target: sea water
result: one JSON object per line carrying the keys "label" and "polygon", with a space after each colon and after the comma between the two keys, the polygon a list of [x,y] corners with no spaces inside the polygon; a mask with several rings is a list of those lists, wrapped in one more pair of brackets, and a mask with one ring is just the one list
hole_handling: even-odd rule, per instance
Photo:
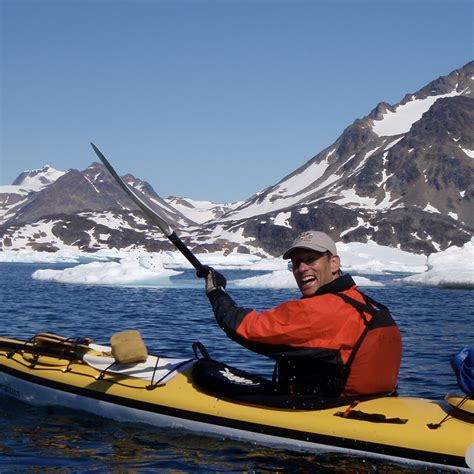
{"label": "sea water", "polygon": [[[312,454],[273,449],[242,442],[203,436],[184,431],[120,423],[69,410],[32,407],[0,395],[0,472],[35,472],[39,471],[72,472],[148,471],[173,472],[355,472],[375,471],[412,472],[418,471],[387,462],[340,455]],[[228,339],[216,324],[203,289],[203,281],[197,279],[191,270],[173,278],[171,287],[94,286],[51,283],[30,278],[37,268],[67,268],[65,264],[46,265],[0,263],[0,335],[28,339],[37,332],[52,332],[69,337],[87,336],[106,345],[113,333],[130,328],[139,329],[150,352],[179,357],[192,357],[192,344],[198,340],[205,345],[213,358],[261,375],[270,376],[273,365],[270,360],[244,349]],[[401,275],[370,275],[371,280],[381,281],[385,286],[363,288],[368,295],[389,306],[402,331],[404,352],[399,381],[399,393],[441,400],[446,392],[456,388],[456,382],[448,361],[460,348],[474,346],[474,292],[468,290],[427,288],[402,285],[396,281]],[[229,292],[239,305],[262,310],[299,296],[298,291],[255,288],[234,288],[230,285]],[[223,272],[229,280],[249,277],[256,273],[235,270]]]}

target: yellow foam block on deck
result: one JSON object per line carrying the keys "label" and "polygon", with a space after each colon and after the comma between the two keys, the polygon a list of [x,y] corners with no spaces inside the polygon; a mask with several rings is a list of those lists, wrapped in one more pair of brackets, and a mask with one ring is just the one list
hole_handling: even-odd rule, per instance
{"label": "yellow foam block on deck", "polygon": [[129,364],[143,362],[147,360],[148,354],[146,347],[138,330],[126,330],[112,335],[110,339],[113,356],[119,364]]}

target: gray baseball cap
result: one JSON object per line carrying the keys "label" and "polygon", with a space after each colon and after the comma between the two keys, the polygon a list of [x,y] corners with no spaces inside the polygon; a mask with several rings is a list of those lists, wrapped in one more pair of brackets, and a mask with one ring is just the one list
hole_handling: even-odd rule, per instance
{"label": "gray baseball cap", "polygon": [[314,250],[320,252],[324,252],[329,251],[333,255],[337,255],[337,251],[335,243],[326,233],[318,231],[305,231],[293,241],[292,245],[283,255],[283,259],[288,259],[291,257],[291,253],[296,249],[305,249]]}

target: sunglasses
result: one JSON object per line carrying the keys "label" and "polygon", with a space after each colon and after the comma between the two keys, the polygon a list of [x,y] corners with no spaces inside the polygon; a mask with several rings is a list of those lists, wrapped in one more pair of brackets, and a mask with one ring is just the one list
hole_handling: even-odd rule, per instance
{"label": "sunglasses", "polygon": [[289,269],[292,270],[296,269],[301,265],[299,264],[303,263],[308,266],[310,266],[314,264],[320,259],[325,256],[332,256],[331,252],[327,251],[325,252],[316,252],[301,258],[296,258],[291,260],[288,265],[289,265]]}

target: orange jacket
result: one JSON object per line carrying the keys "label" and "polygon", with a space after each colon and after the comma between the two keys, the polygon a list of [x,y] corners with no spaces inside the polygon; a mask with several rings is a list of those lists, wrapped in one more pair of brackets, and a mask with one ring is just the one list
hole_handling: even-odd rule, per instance
{"label": "orange jacket", "polygon": [[277,362],[279,387],[296,393],[312,393],[325,396],[346,396],[385,393],[395,391],[401,356],[401,339],[399,331],[388,310],[358,291],[350,275],[345,275],[320,288],[314,296],[286,302],[272,309],[259,313],[252,309],[245,309],[237,306],[228,294],[221,290],[212,291],[209,295],[217,322],[233,340],[254,351],[274,358]]}

